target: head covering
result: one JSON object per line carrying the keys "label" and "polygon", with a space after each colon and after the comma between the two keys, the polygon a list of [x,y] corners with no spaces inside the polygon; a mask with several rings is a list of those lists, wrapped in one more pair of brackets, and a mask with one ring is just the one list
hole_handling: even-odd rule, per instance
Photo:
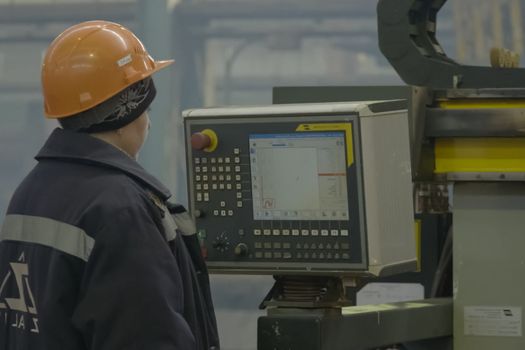
{"label": "head covering", "polygon": [[59,119],[59,122],[64,129],[88,133],[103,132],[105,131],[116,130],[132,122],[142,115],[152,102],[156,95],[156,90],[152,79],[148,77],[126,88],[114,96],[94,107],[88,110],[66,118]]}

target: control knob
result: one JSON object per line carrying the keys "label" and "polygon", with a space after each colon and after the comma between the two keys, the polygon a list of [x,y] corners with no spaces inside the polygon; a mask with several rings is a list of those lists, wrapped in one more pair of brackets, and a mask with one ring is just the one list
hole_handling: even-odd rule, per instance
{"label": "control knob", "polygon": [[244,243],[240,243],[236,245],[234,249],[234,252],[237,257],[246,257],[248,254],[248,250],[249,252],[248,246]]}

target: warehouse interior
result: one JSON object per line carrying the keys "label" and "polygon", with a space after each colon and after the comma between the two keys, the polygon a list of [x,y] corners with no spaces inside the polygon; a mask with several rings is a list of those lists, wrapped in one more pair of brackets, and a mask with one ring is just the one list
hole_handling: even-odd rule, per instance
{"label": "warehouse interior", "polygon": [[[83,21],[98,19],[117,22],[129,28],[139,36],[152,56],[161,59],[175,58],[174,68],[156,76],[157,96],[149,114],[152,121],[149,137],[138,161],[170,189],[178,203],[189,206],[185,135],[182,112],[191,108],[272,105],[275,87],[332,87],[397,86],[406,84],[379,49],[378,41],[377,1],[363,0],[101,0],[0,0],[0,103],[3,124],[0,130],[0,209],[2,216],[17,185],[35,164],[34,156],[57,123],[43,117],[40,78],[41,63],[46,49],[53,39],[67,27]],[[440,43],[447,55],[463,65],[490,66],[490,49],[494,47],[506,48],[520,55],[522,65],[525,51],[524,23],[525,5],[521,0],[449,0],[440,11],[437,31]],[[267,312],[258,308],[275,281],[270,274],[249,275],[212,274],[210,278],[222,350],[257,350],[257,319]],[[401,345],[391,349],[404,349]]]}

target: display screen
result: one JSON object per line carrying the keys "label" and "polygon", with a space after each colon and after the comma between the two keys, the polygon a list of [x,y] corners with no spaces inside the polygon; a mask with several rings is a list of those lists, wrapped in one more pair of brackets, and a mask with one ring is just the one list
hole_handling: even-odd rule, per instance
{"label": "display screen", "polygon": [[251,134],[249,138],[250,144],[250,158],[253,205],[253,215],[255,220],[348,220],[348,202],[345,148],[345,132],[305,132],[303,133],[275,134]]}

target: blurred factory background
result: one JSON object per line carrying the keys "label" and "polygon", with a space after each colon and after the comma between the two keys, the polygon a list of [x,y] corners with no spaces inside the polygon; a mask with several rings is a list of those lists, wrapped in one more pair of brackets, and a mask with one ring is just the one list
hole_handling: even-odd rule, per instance
{"label": "blurred factory background", "polygon": [[[134,0],[89,1],[0,0],[0,165],[0,210],[3,215],[10,197],[19,182],[34,164],[33,157],[55,124],[43,118],[40,88],[40,63],[47,46],[57,34],[70,25],[84,20],[99,19],[111,20],[124,24],[139,35],[152,55],[157,59],[176,58],[176,65],[154,78],[159,91],[150,113],[153,123],[148,142],[139,161],[169,186],[178,202],[187,203],[181,110],[204,106],[271,104],[273,86],[364,85],[395,85],[403,83],[378,50],[375,7],[376,0]],[[523,0],[452,0],[440,13],[438,36],[447,53],[461,62],[483,65],[489,65],[489,49],[494,46],[505,47],[524,54],[523,21]],[[222,342],[224,350],[247,350],[256,348],[256,321],[259,313],[256,308],[273,283],[271,277],[212,276],[212,284]]]}

